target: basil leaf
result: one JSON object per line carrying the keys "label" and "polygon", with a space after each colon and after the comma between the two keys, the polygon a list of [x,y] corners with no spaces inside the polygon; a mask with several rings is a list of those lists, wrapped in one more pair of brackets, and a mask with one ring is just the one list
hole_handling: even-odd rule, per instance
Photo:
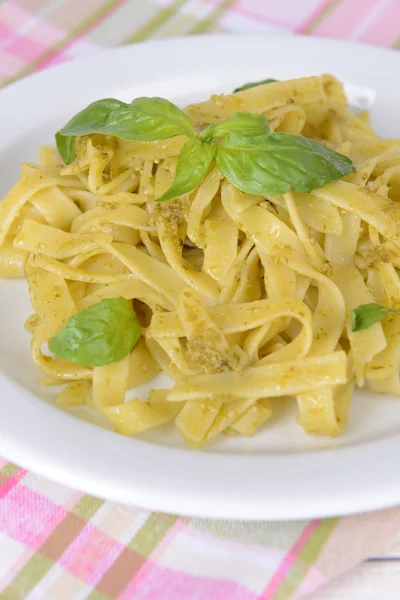
{"label": "basil leaf", "polygon": [[109,98],[97,101],[91,104],[72,118],[55,136],[57,149],[61,157],[66,164],[70,164],[76,157],[76,141],[74,136],[93,132],[104,125],[111,112],[128,105],[115,99]]}
{"label": "basil leaf", "polygon": [[235,186],[245,192],[257,195],[276,195],[286,193],[292,188],[299,192],[308,192],[333,182],[353,171],[355,167],[349,158],[333,151],[319,143],[301,136],[283,133],[273,133],[268,135],[252,137],[230,132],[217,147],[217,165],[222,174]]}
{"label": "basil leaf", "polygon": [[111,98],[101,99],[90,104],[84,109],[78,113],[60,130],[59,134],[65,136],[69,135],[70,136],[82,135],[92,133],[100,133],[102,128],[106,123],[109,117],[112,113],[128,106],[128,105],[118,100]]}
{"label": "basil leaf", "polygon": [[368,304],[361,305],[352,311],[352,331],[355,332],[365,329],[378,322],[388,313],[394,313],[400,316],[400,310],[386,308],[376,303],[370,303]]}
{"label": "basil leaf", "polygon": [[206,175],[211,163],[215,156],[216,147],[202,142],[196,138],[189,140],[183,147],[178,158],[176,170],[174,179],[170,187],[162,196],[156,199],[157,203],[172,199],[183,194],[190,192],[200,184]]}
{"label": "basil leaf", "polygon": [[126,357],[139,340],[141,333],[141,329],[131,304],[125,298],[120,298],[105,299],[70,317],[63,329],[50,341],[49,348],[57,357],[87,366],[100,366],[119,361]]}
{"label": "basil leaf", "polygon": [[71,136],[63,136],[58,132],[55,136],[56,142],[56,146],[59,154],[65,164],[69,164],[75,160],[76,156],[76,141],[75,137]]}
{"label": "basil leaf", "polygon": [[[155,141],[183,134],[189,137],[194,137],[195,133],[193,125],[190,119],[184,112],[171,102],[165,99],[157,97],[149,98],[144,97],[133,100],[130,106],[134,112],[138,123],[137,127],[139,135],[143,136],[143,141]],[[138,136],[133,139],[139,139]]]}
{"label": "basil leaf", "polygon": [[243,135],[256,136],[266,134],[269,132],[269,127],[266,115],[243,112],[239,112],[232,117],[226,120],[213,123],[199,133],[198,137],[203,141],[210,142],[218,138],[224,137],[229,133],[236,132]]}
{"label": "basil leaf", "polygon": [[190,137],[195,135],[192,123],[183,111],[167,100],[160,98],[143,98],[134,99],[130,105],[111,99],[102,100],[92,104],[72,119],[59,133],[63,135],[80,135],[94,133],[113,135],[127,140],[148,141],[154,141],[164,139],[178,135],[185,134]]}
{"label": "basil leaf", "polygon": [[279,81],[278,80],[270,78],[256,82],[251,82],[243,85],[239,87],[234,90],[234,93],[255,87],[259,86],[260,85],[267,84],[275,82]]}

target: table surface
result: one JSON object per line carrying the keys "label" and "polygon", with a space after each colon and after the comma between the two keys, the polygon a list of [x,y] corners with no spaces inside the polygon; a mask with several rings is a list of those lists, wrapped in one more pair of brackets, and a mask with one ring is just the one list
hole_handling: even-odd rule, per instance
{"label": "table surface", "polygon": [[397,600],[400,596],[400,535],[389,546],[367,561],[361,564],[329,585],[322,590],[312,595],[308,600]]}
{"label": "table surface", "polygon": [[388,559],[384,558],[378,559],[364,563],[346,575],[338,579],[324,590],[310,597],[310,600],[398,600],[400,591],[400,557],[396,559]]}

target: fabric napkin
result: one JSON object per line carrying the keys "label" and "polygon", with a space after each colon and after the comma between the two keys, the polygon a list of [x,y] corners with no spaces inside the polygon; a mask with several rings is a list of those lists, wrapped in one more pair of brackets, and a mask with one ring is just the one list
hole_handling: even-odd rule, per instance
{"label": "fabric napkin", "polygon": [[51,482],[4,461],[0,473],[0,597],[9,600],[81,600],[289,600],[299,599],[350,568],[380,548],[400,527],[400,508],[345,518],[289,522],[237,522],[182,518],[120,505],[85,495]]}
{"label": "fabric napkin", "polygon": [[[0,458],[0,598],[7,600],[131,600],[293,600],[302,598],[377,551],[400,530],[400,508],[356,516],[309,521],[248,523],[182,518],[106,502],[50,482]],[[200,34],[214,31],[251,32],[268,35],[301,33],[350,39],[384,46],[400,48],[400,2],[385,0],[220,0],[0,0],[0,86],[32,72],[95,52],[105,47],[174,35]]]}

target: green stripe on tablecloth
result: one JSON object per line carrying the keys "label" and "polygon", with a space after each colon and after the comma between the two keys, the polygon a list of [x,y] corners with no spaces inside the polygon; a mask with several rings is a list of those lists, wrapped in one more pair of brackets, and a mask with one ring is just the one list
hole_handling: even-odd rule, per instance
{"label": "green stripe on tablecloth", "polygon": [[96,589],[88,596],[87,600],[104,600],[108,598],[118,598],[125,588],[135,577],[145,563],[147,559],[158,546],[171,528],[177,521],[178,517],[156,513],[152,513],[120,554],[102,578],[96,585]]}
{"label": "green stripe on tablecloth", "polygon": [[0,598],[7,600],[17,600],[26,598],[31,591],[35,587],[51,568],[54,564],[54,561],[37,552],[32,557],[17,575],[16,577],[0,595]]}
{"label": "green stripe on tablecloth", "polygon": [[284,580],[274,594],[271,600],[288,600],[291,596],[298,588],[303,581],[307,573],[316,561],[323,549],[331,534],[340,520],[336,518],[334,519],[326,519],[321,522],[310,538],[305,544],[299,553],[293,565]]}
{"label": "green stripe on tablecloth", "polygon": [[0,470],[0,485],[1,485],[16,473],[20,468],[12,463],[8,463],[1,469]]}
{"label": "green stripe on tablecloth", "polygon": [[174,525],[178,518],[170,515],[159,513],[152,513],[145,523],[136,534],[128,545],[128,547],[140,553],[143,557],[148,558],[155,548],[162,540],[170,528]]}
{"label": "green stripe on tablecloth", "polygon": [[40,548],[17,574],[15,578],[2,593],[0,597],[6,600],[25,598],[28,594],[40,581],[49,571],[79,534],[88,522],[105,502],[91,496],[83,496],[79,501],[51,533],[49,537],[45,540]]}
{"label": "green stripe on tablecloth", "polygon": [[188,0],[175,0],[170,6],[157,10],[156,14],[131,36],[123,42],[127,44],[145,40],[163,26],[178,13],[180,9]]}
{"label": "green stripe on tablecloth", "polygon": [[77,36],[82,36],[104,16],[108,12],[121,0],[108,0],[97,9],[87,18],[74,28],[70,30],[66,36],[42,54],[34,61],[22,69],[18,71],[16,75],[4,81],[3,85],[6,85],[34,71],[55,54],[62,49]]}
{"label": "green stripe on tablecloth", "polygon": [[309,34],[313,32],[316,27],[325,19],[342,0],[332,0],[326,4],[315,16],[300,32],[304,34]]}
{"label": "green stripe on tablecloth", "polygon": [[224,0],[216,6],[210,15],[206,18],[196,23],[188,33],[193,34],[199,34],[207,32],[213,29],[219,20],[220,20],[227,10],[237,2],[237,0]]}
{"label": "green stripe on tablecloth", "polygon": [[99,499],[89,495],[84,495],[81,499],[74,507],[71,512],[77,516],[81,517],[83,519],[87,522],[89,521],[104,503],[104,500]]}
{"label": "green stripe on tablecloth", "polygon": [[304,546],[298,557],[311,564],[316,561],[330,535],[339,523],[339,518],[331,518],[322,520],[317,529]]}
{"label": "green stripe on tablecloth", "polygon": [[266,546],[272,546],[283,550],[287,547],[291,546],[302,533],[304,529],[307,525],[308,521],[255,522],[253,521],[246,523],[246,527],[239,521],[211,521],[207,519],[197,518],[190,519],[190,527],[194,529],[229,542]]}

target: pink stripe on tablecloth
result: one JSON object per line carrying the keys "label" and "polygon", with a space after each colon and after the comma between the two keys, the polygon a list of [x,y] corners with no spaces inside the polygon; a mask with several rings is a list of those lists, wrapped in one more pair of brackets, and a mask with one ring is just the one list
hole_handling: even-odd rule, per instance
{"label": "pink stripe on tablecloth", "polygon": [[8,77],[13,75],[16,71],[24,67],[25,63],[20,59],[7,53],[0,50],[0,83]]}
{"label": "pink stripe on tablecloth", "polygon": [[38,20],[36,24],[30,29],[29,34],[29,38],[37,42],[43,42],[44,39],[48,48],[55,44],[62,40],[66,33],[61,29],[50,23],[42,20]]}
{"label": "pink stripe on tablecloth", "polygon": [[0,499],[3,499],[9,491],[13,489],[18,483],[27,473],[28,472],[24,469],[20,468],[13,476],[9,477],[5,483],[0,487]]}
{"label": "pink stripe on tablecloth", "polygon": [[0,6],[0,20],[4,22],[9,26],[13,28],[17,28],[23,25],[30,21],[33,17],[32,13],[28,11],[21,6],[19,2],[9,1],[11,0],[7,0],[2,4]]}
{"label": "pink stripe on tablecloth", "polygon": [[89,522],[82,530],[60,558],[59,563],[71,573],[86,583],[94,587],[124,549],[125,545],[112,537],[107,535]]}
{"label": "pink stripe on tablecloth", "polygon": [[34,491],[28,488],[21,483],[18,487],[14,484],[1,501],[0,520],[0,531],[11,538],[35,550],[39,548],[44,541],[66,515],[68,511],[64,508],[55,504],[45,496]]}
{"label": "pink stripe on tablecloth", "polygon": [[326,583],[329,579],[317,569],[315,566],[311,566],[303,579],[294,593],[290,600],[300,600],[304,598],[307,594],[310,594]]}
{"label": "pink stripe on tablecloth", "polygon": [[43,52],[47,50],[48,45],[34,41],[26,37],[15,36],[14,42],[10,43],[7,49],[8,51],[22,60],[27,63],[37,58],[43,54]]}
{"label": "pink stripe on tablecloth", "polygon": [[2,22],[0,20],[0,48],[1,46],[1,41],[7,38],[14,33],[13,32],[13,31]]}
{"label": "pink stripe on tablecloth", "polygon": [[146,578],[134,578],[122,593],[118,596],[118,600],[131,600],[140,596],[140,600],[186,600],[190,599],[201,600],[258,600],[258,596],[243,586],[234,582],[221,579],[200,577],[189,573],[177,571],[153,563]]}
{"label": "pink stripe on tablecloth", "polygon": [[13,9],[8,8],[7,11],[4,10],[5,4],[0,7],[0,48],[6,48],[15,39],[20,35],[23,29],[23,35],[34,41],[39,42],[46,41],[47,46],[54,44],[61,39],[65,32],[51,23],[28,13],[20,15],[22,20],[9,18],[13,13]]}
{"label": "pink stripe on tablecloth", "polygon": [[159,543],[153,551],[150,556],[139,569],[133,581],[129,583],[127,588],[123,591],[120,597],[129,599],[132,598],[130,589],[132,585],[139,590],[139,586],[143,585],[143,581],[153,578],[153,571],[157,561],[158,563],[166,550],[171,544],[178,534],[182,532],[188,525],[188,523],[182,519],[178,519]]}
{"label": "pink stripe on tablecloth", "polygon": [[306,543],[320,524],[321,520],[314,520],[307,525],[300,536],[284,558],[260,597],[264,600],[270,600],[286,577],[290,569],[294,563],[297,557]]}
{"label": "pink stripe on tablecloth", "polygon": [[0,21],[0,49],[8,49],[9,45],[15,41],[18,37],[18,33],[17,30],[12,29],[4,23]]}
{"label": "pink stripe on tablecloth", "polygon": [[317,26],[313,32],[314,35],[321,36],[348,38],[357,27],[361,19],[365,18],[366,14],[373,10],[381,0],[362,0],[344,0],[338,4],[328,16]]}
{"label": "pink stripe on tablecloth", "polygon": [[120,0],[111,6],[109,10],[102,14],[97,20],[93,21],[84,32],[84,33],[72,39],[58,51],[56,51],[38,65],[35,71],[42,70],[69,59],[64,57],[67,53],[69,48],[86,37],[88,33],[107,19],[119,9],[124,4],[126,0]]}
{"label": "pink stripe on tablecloth", "polygon": [[[74,58],[65,52],[62,52],[54,56],[50,59],[48,61],[45,68],[54,67],[61,64],[68,62]],[[35,70],[44,70],[41,68],[39,68]]]}
{"label": "pink stripe on tablecloth", "polygon": [[[46,48],[60,41],[65,34],[63,31],[50,23],[40,19],[27,13],[24,21],[19,24],[13,22],[13,20],[8,18],[9,12],[5,15],[0,15],[0,49],[14,51],[9,47],[21,38],[43,45],[44,40]],[[30,55],[28,62],[33,59]]]}
{"label": "pink stripe on tablecloth", "polygon": [[277,26],[278,27],[286,29],[290,29],[287,23],[275,18],[275,17],[266,16],[260,13],[256,12],[251,9],[247,8],[244,6],[233,6],[231,9],[232,12],[236,12],[250,19],[263,23]]}
{"label": "pink stripe on tablecloth", "polygon": [[[286,22],[268,14],[262,13],[264,7],[261,3],[255,6],[246,4],[248,3],[242,0],[242,2],[234,3],[230,8],[230,13],[236,13],[255,21],[267,24],[274,25],[281,28],[290,30],[290,23]],[[219,0],[205,0],[205,1],[214,5],[218,5]]]}
{"label": "pink stripe on tablecloth", "polygon": [[318,6],[315,7],[314,11],[311,12],[308,16],[304,22],[300,23],[294,30],[295,33],[300,33],[310,25],[314,19],[318,16],[331,1],[332,0],[321,0],[321,1]]}
{"label": "pink stripe on tablecloth", "polygon": [[394,3],[389,1],[382,5],[382,9],[368,25],[362,33],[356,39],[367,43],[389,47],[393,44],[399,35],[400,29],[400,3],[398,0]]}

